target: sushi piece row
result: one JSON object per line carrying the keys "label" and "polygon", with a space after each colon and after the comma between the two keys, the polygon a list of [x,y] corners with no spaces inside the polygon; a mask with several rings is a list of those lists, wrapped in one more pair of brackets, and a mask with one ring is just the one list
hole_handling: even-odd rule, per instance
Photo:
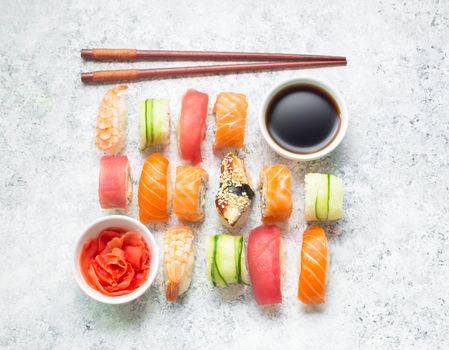
{"label": "sushi piece row", "polygon": [[[251,285],[256,302],[260,305],[282,304],[282,292],[283,276],[285,268],[285,257],[283,243],[279,228],[274,224],[258,226],[250,232],[246,252],[244,248],[244,241],[242,236],[225,235],[213,235],[208,237],[206,251],[207,275],[214,287],[225,288],[232,284],[242,284]],[[328,251],[326,234],[320,226],[313,226],[304,231],[300,263],[300,274],[298,282],[298,299],[305,304],[321,304],[325,302],[326,279],[328,260]],[[179,225],[169,228],[166,232],[164,238],[164,262],[165,292],[167,301],[176,301],[179,296],[188,290],[193,272],[195,250],[192,231],[188,226]]]}
{"label": "sushi piece row", "polygon": [[[195,165],[202,161],[201,144],[205,140],[209,97],[204,93],[190,88],[183,96],[178,128],[178,148],[181,159],[188,161]],[[126,119],[127,111],[126,98],[119,93],[129,88],[125,85],[120,85],[113,88],[106,93],[101,102],[97,118],[96,135],[95,143],[98,149],[109,155],[116,155],[124,148],[126,141]],[[213,145],[213,152],[226,148],[242,148],[244,144],[244,139],[248,105],[245,94],[230,92],[223,92],[218,95],[213,108],[216,121],[215,141]],[[139,118],[140,122],[139,147],[142,151],[153,145],[165,145],[169,143],[170,133],[170,119],[169,100],[161,98],[149,98],[139,103]]]}
{"label": "sushi piece row", "polygon": [[[159,153],[154,153],[146,158],[142,169],[138,191],[139,215],[142,222],[146,224],[168,220],[171,202],[173,205],[173,212],[180,220],[194,222],[203,221],[205,214],[205,196],[209,179],[206,170],[198,166],[177,166],[173,195],[170,181],[169,160]],[[224,158],[221,165],[220,185],[215,200],[216,209],[224,225],[231,229],[239,226],[245,222],[248,216],[252,200],[255,194],[243,160],[230,152]],[[313,173],[305,175],[305,209],[304,214],[307,221],[328,220],[337,220],[343,216],[343,197],[342,180],[334,175]],[[283,164],[262,167],[259,181],[261,216],[264,223],[288,220],[292,212],[291,177],[289,169]],[[100,206],[105,209],[113,209],[128,210],[132,195],[132,185],[129,162],[127,156],[103,156],[100,161],[99,192]]]}

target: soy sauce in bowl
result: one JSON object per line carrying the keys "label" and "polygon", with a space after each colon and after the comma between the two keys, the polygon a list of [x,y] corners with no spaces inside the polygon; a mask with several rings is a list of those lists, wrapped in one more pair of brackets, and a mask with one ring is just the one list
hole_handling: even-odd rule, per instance
{"label": "soy sauce in bowl", "polygon": [[338,133],[341,122],[340,111],[337,103],[328,93],[316,86],[305,84],[294,85],[289,86],[278,92],[271,100],[266,111],[266,123],[268,131],[272,139],[281,147],[288,151],[298,154],[309,154],[317,152],[323,149],[332,142]]}

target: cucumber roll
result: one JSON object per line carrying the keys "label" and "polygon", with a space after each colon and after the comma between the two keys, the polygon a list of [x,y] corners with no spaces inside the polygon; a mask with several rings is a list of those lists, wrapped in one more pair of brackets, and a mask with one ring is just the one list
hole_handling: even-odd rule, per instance
{"label": "cucumber roll", "polygon": [[139,103],[140,125],[140,136],[139,147],[142,151],[151,145],[164,145],[169,143],[170,124],[169,99],[147,99]]}
{"label": "cucumber roll", "polygon": [[224,288],[231,284],[238,284],[242,283],[249,284],[249,280],[245,260],[245,256],[243,238],[242,236],[220,235],[213,235],[208,237],[207,248],[207,270],[209,279],[216,287]]}
{"label": "cucumber roll", "polygon": [[308,221],[314,221],[319,220],[323,221],[332,220],[337,220],[343,218],[343,188],[341,178],[331,174],[325,174],[311,173],[305,175],[305,219]]}

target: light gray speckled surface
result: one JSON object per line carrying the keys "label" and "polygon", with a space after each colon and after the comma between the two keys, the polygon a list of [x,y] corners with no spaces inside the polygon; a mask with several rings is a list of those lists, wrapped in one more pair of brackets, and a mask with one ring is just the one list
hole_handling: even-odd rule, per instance
{"label": "light gray speckled surface", "polygon": [[[23,1],[1,0],[0,5],[0,215],[2,219],[0,253],[0,347],[14,349],[121,349],[132,348],[197,349],[201,348],[296,349],[449,349],[449,229],[449,189],[447,180],[449,168],[449,1],[440,1],[230,1],[95,1]],[[136,184],[143,159],[137,150],[137,124],[135,107],[138,100],[150,96],[170,96],[175,121],[181,94],[190,86],[209,93],[212,100],[222,89],[246,92],[250,102],[246,149],[242,152],[254,180],[262,164],[281,162],[289,165],[294,175],[295,210],[285,234],[288,262],[282,307],[265,310],[258,308],[249,289],[227,291],[212,290],[205,276],[204,245],[207,234],[224,232],[212,208],[198,232],[199,251],[191,291],[177,305],[167,305],[160,291],[161,278],[142,299],[120,307],[102,305],[87,298],[78,288],[71,273],[72,247],[85,224],[104,214],[98,206],[96,193],[99,154],[92,145],[98,104],[107,86],[82,86],[78,72],[96,67],[123,67],[127,64],[87,64],[78,57],[80,48],[98,46],[179,49],[238,50],[298,52],[346,55],[350,64],[345,68],[338,68],[150,81],[131,84],[128,95],[131,104],[126,154],[130,157]],[[347,137],[341,147],[329,158],[306,164],[295,164],[275,157],[258,133],[256,118],[262,96],[277,80],[306,75],[328,79],[345,95],[351,119]],[[302,218],[303,174],[310,171],[332,171],[344,178],[346,219],[329,228],[331,263],[327,303],[319,310],[306,309],[296,300],[297,260],[304,222]],[[204,164],[212,178],[208,199],[212,204],[220,160],[209,152],[213,137],[213,122],[208,129]],[[244,233],[260,222],[256,202]],[[173,165],[179,164],[174,136],[167,150]],[[160,243],[163,227],[154,229]],[[131,215],[136,216],[136,196]],[[141,61],[136,67],[152,66]]]}

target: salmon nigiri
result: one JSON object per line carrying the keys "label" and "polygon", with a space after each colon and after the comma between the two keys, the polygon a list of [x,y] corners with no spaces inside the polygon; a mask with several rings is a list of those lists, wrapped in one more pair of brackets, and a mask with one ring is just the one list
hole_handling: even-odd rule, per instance
{"label": "salmon nigiri", "polygon": [[166,283],[166,299],[169,301],[176,301],[179,295],[183,294],[189,288],[193,270],[195,250],[193,242],[193,236],[192,231],[189,227],[180,225],[169,228],[164,235],[164,272]]}
{"label": "salmon nigiri", "polygon": [[194,222],[203,220],[204,216],[205,196],[208,179],[208,175],[206,171],[200,167],[196,166],[178,166],[176,172],[176,178],[173,199],[173,212],[179,219]]}
{"label": "salmon nigiri", "polygon": [[124,90],[128,88],[126,85],[120,85],[111,89],[105,94],[101,103],[97,118],[96,135],[96,147],[107,154],[112,155],[119,153],[125,145],[126,139],[126,119],[127,109],[125,97],[118,95]]}
{"label": "salmon nigiri", "polygon": [[291,181],[291,175],[289,169],[284,165],[276,164],[278,165],[266,166],[263,167],[260,174],[261,209],[263,222],[281,221],[286,220],[290,217],[292,210]]}
{"label": "salmon nigiri", "polygon": [[181,159],[191,161],[194,165],[202,161],[201,150],[201,144],[204,140],[206,135],[206,121],[208,109],[208,95],[193,89],[189,89],[183,97],[178,129],[178,144],[180,156]]}
{"label": "salmon nigiri", "polygon": [[229,92],[224,92],[219,94],[215,103],[213,110],[216,117],[216,127],[215,142],[213,146],[213,150],[216,151],[227,147],[242,148],[244,144],[244,138],[248,105],[244,94]]}
{"label": "salmon nigiri", "polygon": [[141,221],[145,224],[157,221],[164,221],[168,219],[168,212],[171,194],[170,189],[169,161],[159,153],[154,153],[145,159],[140,179],[138,191],[139,216]]}
{"label": "salmon nigiri", "polygon": [[298,286],[298,299],[306,304],[320,304],[324,303],[326,284],[326,274],[328,259],[328,251],[326,235],[324,229],[319,226],[312,226],[304,231],[302,245],[300,274]]}

